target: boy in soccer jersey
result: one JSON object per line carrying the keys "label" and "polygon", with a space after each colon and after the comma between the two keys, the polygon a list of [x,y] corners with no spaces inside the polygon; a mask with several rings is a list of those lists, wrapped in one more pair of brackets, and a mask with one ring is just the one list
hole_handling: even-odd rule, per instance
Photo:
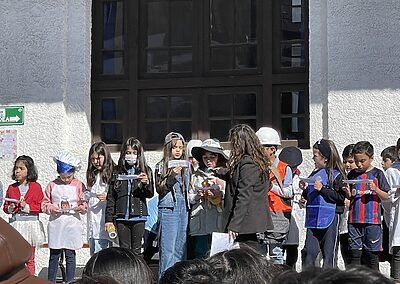
{"label": "boy in soccer jersey", "polygon": [[372,269],[379,270],[379,253],[382,249],[381,203],[381,200],[387,200],[388,194],[390,187],[382,170],[375,168],[372,164],[374,152],[373,147],[368,141],[360,141],[354,146],[353,151],[354,159],[357,167],[349,172],[348,179],[353,181],[349,187],[350,210],[348,223],[349,239],[349,248],[350,252],[349,265],[359,265],[363,248],[364,250],[366,265]]}

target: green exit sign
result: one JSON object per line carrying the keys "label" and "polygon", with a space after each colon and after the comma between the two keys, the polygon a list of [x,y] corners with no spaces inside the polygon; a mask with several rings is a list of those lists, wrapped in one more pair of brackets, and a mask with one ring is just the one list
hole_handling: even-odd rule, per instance
{"label": "green exit sign", "polygon": [[23,125],[24,123],[24,117],[25,115],[24,110],[24,106],[0,106],[0,126],[17,125]]}

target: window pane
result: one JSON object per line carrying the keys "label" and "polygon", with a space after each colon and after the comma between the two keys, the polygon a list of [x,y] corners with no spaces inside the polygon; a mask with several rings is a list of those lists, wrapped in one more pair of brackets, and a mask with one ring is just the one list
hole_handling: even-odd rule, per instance
{"label": "window pane", "polygon": [[123,48],[124,43],[123,38],[124,29],[123,24],[123,2],[104,2],[103,5],[103,48],[106,49]]}
{"label": "window pane", "polygon": [[304,24],[303,7],[295,5],[299,1],[294,1],[295,4],[293,4],[292,0],[282,0],[281,9],[281,40],[295,40],[304,39]]}
{"label": "window pane", "polygon": [[236,119],[234,120],[233,121],[233,125],[241,124],[245,124],[249,125],[252,129],[256,131],[257,130],[256,127],[256,119]]}
{"label": "window pane", "polygon": [[241,47],[237,47],[236,50],[236,55],[235,59],[236,65],[236,69],[240,69],[253,68],[257,67],[257,50],[256,46],[245,46]]}
{"label": "window pane", "polygon": [[214,117],[222,117],[231,116],[231,108],[232,96],[230,95],[209,95],[208,98],[208,106],[209,116]]}
{"label": "window pane", "polygon": [[241,43],[256,42],[256,0],[236,0],[236,19],[235,23],[236,27],[235,36],[237,43]]}
{"label": "window pane", "polygon": [[191,96],[171,96],[170,114],[170,118],[191,118],[192,116],[192,101]]}
{"label": "window pane", "polygon": [[147,72],[152,73],[168,72],[168,51],[149,51],[147,54]]}
{"label": "window pane", "polygon": [[145,123],[146,131],[146,144],[163,144],[165,136],[168,133],[167,128],[167,123],[168,122],[165,121],[161,122],[149,122]]}
{"label": "window pane", "polygon": [[210,60],[211,64],[211,69],[214,70],[224,70],[229,69],[229,70],[233,69],[232,63],[233,55],[233,47],[229,47],[225,48],[211,48],[211,56]]}
{"label": "window pane", "polygon": [[169,45],[168,38],[168,28],[169,24],[168,17],[168,1],[154,1],[148,2],[147,25],[147,45],[149,48],[156,47],[164,47]]}
{"label": "window pane", "polygon": [[284,67],[298,67],[305,66],[305,55],[304,44],[300,43],[294,43],[292,44],[281,44],[281,66]]}
{"label": "window pane", "polygon": [[191,72],[192,70],[192,51],[190,50],[175,50],[177,51],[172,51],[171,66],[171,71],[174,72]]}
{"label": "window pane", "polygon": [[224,44],[233,42],[234,12],[234,1],[230,0],[210,0],[210,40],[211,44]]}
{"label": "window pane", "polygon": [[123,52],[117,52],[106,51],[102,52],[102,73],[100,74],[107,75],[119,75],[124,74],[124,61]]}
{"label": "window pane", "polygon": [[305,98],[304,91],[299,91],[295,92],[287,92],[281,93],[281,114],[304,114],[305,112],[305,107],[306,103]]}
{"label": "window pane", "polygon": [[214,120],[210,121],[210,137],[215,138],[216,138],[221,141],[227,141],[228,139],[228,132],[232,125],[231,124],[231,120]]}
{"label": "window pane", "polygon": [[123,110],[122,112],[124,102],[122,98],[114,99],[116,98],[106,98],[108,99],[103,99],[101,103],[101,120],[117,120],[122,118],[122,116]]}
{"label": "window pane", "polygon": [[291,118],[285,118],[281,119],[281,131],[282,139],[291,139],[289,140],[304,139],[305,137],[304,133],[305,129],[305,121],[304,117],[293,117]]}
{"label": "window pane", "polygon": [[158,118],[167,118],[167,114],[168,108],[167,110],[168,102],[168,97],[164,96],[150,96],[146,98],[146,118],[153,118],[151,119]]}
{"label": "window pane", "polygon": [[192,139],[192,132],[191,134],[192,123],[189,121],[174,121],[170,123],[170,131],[176,131],[183,135],[183,136],[187,142],[188,141]]}
{"label": "window pane", "polygon": [[235,116],[242,115],[248,115],[255,116],[256,114],[256,95],[254,94],[236,94],[234,104],[235,102],[234,110],[234,114]]}
{"label": "window pane", "polygon": [[171,22],[171,46],[192,46],[193,32],[192,33],[193,22],[192,1],[175,1],[171,3],[171,18],[170,16]]}
{"label": "window pane", "polygon": [[108,144],[122,144],[122,129],[121,124],[113,123],[102,123],[101,126],[101,140]]}

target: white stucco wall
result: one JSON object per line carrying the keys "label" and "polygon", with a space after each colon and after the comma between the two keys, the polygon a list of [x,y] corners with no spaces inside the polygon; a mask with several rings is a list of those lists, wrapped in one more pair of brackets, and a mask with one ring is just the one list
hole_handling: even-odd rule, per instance
{"label": "white stucco wall", "polygon": [[[33,157],[39,170],[39,181],[43,187],[56,176],[55,166],[50,157],[62,149],[68,149],[83,160],[83,169],[77,176],[84,181],[87,153],[91,143],[90,119],[91,25],[91,0],[1,0],[0,5],[0,33],[2,37],[0,44],[0,105],[25,105],[25,125],[0,128],[18,130],[17,155],[27,154]],[[398,32],[400,25],[400,0],[368,0],[309,0],[310,38],[310,142],[314,142],[322,137],[332,139],[336,142],[340,153],[345,145],[363,139],[371,141],[375,146],[378,164],[380,151],[385,147],[394,144],[399,136],[398,94],[400,87],[400,42]],[[10,177],[13,161],[0,160],[0,180],[6,185],[12,182]],[[300,168],[306,176],[313,167],[310,150],[303,150],[305,162]],[[48,250],[42,249],[37,254],[37,272],[47,266]],[[148,152],[146,155],[152,168],[161,157],[160,152]],[[78,265],[83,265],[88,258],[88,250],[80,250],[77,255]],[[119,158],[117,152],[113,158]],[[44,214],[41,219],[46,222]]]}
{"label": "white stucco wall", "polygon": [[[51,157],[62,149],[69,149],[86,163],[87,153],[91,143],[90,120],[90,85],[91,63],[91,0],[18,0],[2,0],[0,4],[0,33],[2,37],[0,44],[0,106],[9,105],[25,105],[25,124],[21,126],[8,126],[0,129],[17,129],[17,155],[29,155],[35,160],[39,173],[39,182],[44,188],[56,175],[56,169]],[[0,179],[6,186],[12,182],[10,176],[14,161],[0,160]],[[48,249],[41,249],[37,255],[37,272],[48,265]],[[78,254],[78,264],[86,261],[88,252],[84,250]],[[77,176],[84,177],[84,170]],[[46,223],[46,217],[43,213],[42,219]],[[0,217],[7,217],[3,213]]]}

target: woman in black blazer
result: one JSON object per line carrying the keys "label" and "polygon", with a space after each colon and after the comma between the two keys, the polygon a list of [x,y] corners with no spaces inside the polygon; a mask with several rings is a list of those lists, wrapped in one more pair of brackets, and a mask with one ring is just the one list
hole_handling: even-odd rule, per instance
{"label": "woman in black blazer", "polygon": [[263,233],[268,230],[273,228],[271,217],[269,211],[267,193],[269,182],[267,176],[270,164],[264,157],[263,148],[253,130],[249,125],[241,124],[233,127],[229,132],[229,140],[231,144],[231,151],[228,166],[224,173],[223,168],[218,172],[227,182],[224,203],[223,218],[225,229],[229,234],[230,238],[240,242],[244,242],[253,247],[258,248],[257,233]]}

